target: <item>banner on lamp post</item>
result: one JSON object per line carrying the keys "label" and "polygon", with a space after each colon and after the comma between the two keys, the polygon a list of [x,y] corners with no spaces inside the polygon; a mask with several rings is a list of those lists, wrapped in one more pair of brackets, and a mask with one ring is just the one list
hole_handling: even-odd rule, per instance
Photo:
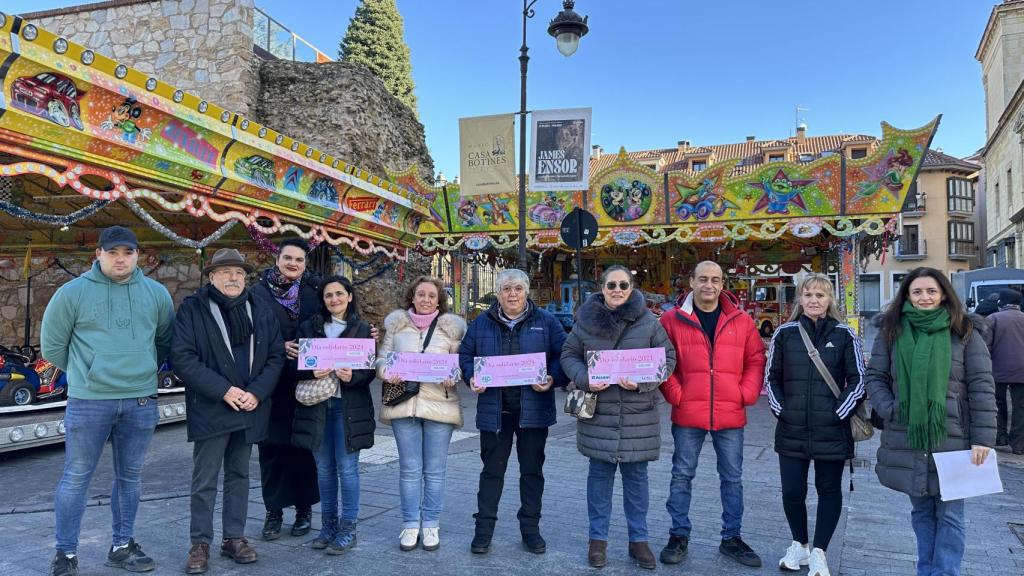
{"label": "banner on lamp post", "polygon": [[514,116],[510,114],[503,114],[459,119],[460,135],[460,193],[463,197],[476,195],[513,193],[517,190],[514,150]]}
{"label": "banner on lamp post", "polygon": [[579,108],[577,109],[543,110],[532,112],[532,131],[529,176],[529,188],[531,192],[546,191],[584,190],[588,188],[589,173],[589,156],[592,108]]}

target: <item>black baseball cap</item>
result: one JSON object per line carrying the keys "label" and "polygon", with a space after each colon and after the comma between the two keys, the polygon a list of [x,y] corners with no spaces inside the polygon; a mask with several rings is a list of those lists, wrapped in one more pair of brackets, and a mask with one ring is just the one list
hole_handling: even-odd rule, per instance
{"label": "black baseball cap", "polygon": [[118,247],[127,247],[133,249],[138,249],[138,243],[137,238],[131,230],[121,226],[112,226],[103,230],[100,236],[99,245],[103,250],[108,251]]}

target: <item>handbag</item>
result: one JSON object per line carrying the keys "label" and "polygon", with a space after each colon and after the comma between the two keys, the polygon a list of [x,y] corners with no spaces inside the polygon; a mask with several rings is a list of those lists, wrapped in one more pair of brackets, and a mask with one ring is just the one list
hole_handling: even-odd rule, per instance
{"label": "handbag", "polygon": [[[875,432],[871,422],[871,416],[866,402],[861,402],[856,411],[849,419],[853,441],[858,442],[870,439]],[[798,323],[799,332],[812,361],[837,399],[842,395],[832,375],[824,365],[817,350],[813,345],[808,334],[802,325]]]}
{"label": "handbag", "polygon": [[[564,407],[564,412],[580,420],[592,419],[596,412],[597,398],[597,393],[582,390],[574,387],[574,384],[570,383]],[[612,348],[616,350],[629,324],[628,322],[623,327],[618,336]]]}
{"label": "handbag", "polygon": [[295,397],[298,402],[306,406],[312,406],[318,404],[327,400],[337,392],[339,384],[338,378],[333,371],[323,378],[302,380],[296,384],[295,393]]}
{"label": "handbag", "polygon": [[[394,406],[402,403],[417,395],[420,390],[420,383],[403,381],[395,384],[383,379],[382,392],[382,403],[386,406]],[[425,336],[422,348],[421,353],[425,352],[428,346],[440,315],[437,316],[431,323]]]}

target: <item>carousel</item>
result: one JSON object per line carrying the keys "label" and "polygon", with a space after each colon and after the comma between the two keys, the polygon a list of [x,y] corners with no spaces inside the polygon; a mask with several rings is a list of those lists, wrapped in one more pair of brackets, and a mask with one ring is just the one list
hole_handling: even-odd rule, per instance
{"label": "carousel", "polygon": [[[393,180],[434,200],[422,228],[421,249],[451,263],[455,270],[456,294],[465,293],[463,268],[469,263],[497,266],[514,266],[518,236],[518,218],[527,217],[527,245],[532,255],[533,300],[571,321],[572,306],[579,297],[572,288],[578,275],[591,282],[607,264],[622,263],[633,269],[652,309],[658,313],[678,298],[685,284],[684,278],[696,262],[707,259],[721,263],[729,274],[731,290],[749,307],[765,336],[783,320],[793,291],[793,277],[807,270],[832,274],[841,290],[842,303],[850,321],[856,323],[859,269],[867,255],[878,254],[895,238],[896,218],[912,185],[941,118],[937,117],[923,127],[903,131],[883,122],[881,139],[871,138],[861,157],[855,159],[842,148],[782,161],[760,156],[716,160],[700,170],[654,170],[623,150],[591,172],[589,189],[575,192],[527,192],[528,214],[518,214],[516,193],[462,197],[456,183],[437,188],[417,178],[413,170],[390,175]],[[579,271],[559,235],[562,218],[577,205],[594,214],[600,230]]]}

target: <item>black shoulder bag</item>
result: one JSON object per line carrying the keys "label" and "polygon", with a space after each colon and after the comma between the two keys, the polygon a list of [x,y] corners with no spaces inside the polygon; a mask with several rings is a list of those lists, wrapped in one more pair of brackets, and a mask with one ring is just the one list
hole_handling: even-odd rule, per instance
{"label": "black shoulder bag", "polygon": [[[394,406],[404,402],[418,394],[420,390],[420,383],[403,381],[397,384],[392,384],[384,379],[382,390],[382,403],[386,406]],[[432,322],[429,327],[425,336],[422,348],[421,353],[425,352],[428,346],[437,324],[440,314]]]}

